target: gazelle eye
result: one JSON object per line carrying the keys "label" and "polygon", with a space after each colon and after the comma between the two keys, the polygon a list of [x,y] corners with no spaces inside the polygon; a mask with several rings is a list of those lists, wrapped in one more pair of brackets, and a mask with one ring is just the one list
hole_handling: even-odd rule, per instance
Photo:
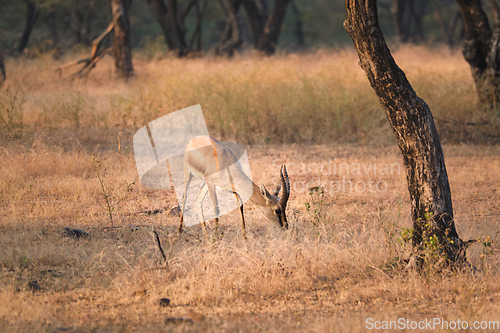
{"label": "gazelle eye", "polygon": [[279,208],[275,210],[275,214],[278,215],[280,215],[280,211],[281,212]]}

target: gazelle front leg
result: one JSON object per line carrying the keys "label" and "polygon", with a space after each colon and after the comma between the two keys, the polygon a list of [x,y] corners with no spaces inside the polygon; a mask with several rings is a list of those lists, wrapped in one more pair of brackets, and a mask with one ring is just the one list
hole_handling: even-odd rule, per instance
{"label": "gazelle front leg", "polygon": [[219,226],[219,218],[218,218],[220,213],[218,203],[215,186],[214,185],[210,183],[211,184],[206,183],[209,194],[212,201],[212,204],[214,208],[215,223],[216,229],[216,237],[217,237]]}
{"label": "gazelle front leg", "polygon": [[183,202],[181,212],[180,224],[179,225],[178,230],[178,234],[179,236],[182,232],[183,223],[185,207],[186,202],[187,198],[187,192],[189,184],[193,176],[190,172],[188,173],[186,173],[185,180],[185,184]]}

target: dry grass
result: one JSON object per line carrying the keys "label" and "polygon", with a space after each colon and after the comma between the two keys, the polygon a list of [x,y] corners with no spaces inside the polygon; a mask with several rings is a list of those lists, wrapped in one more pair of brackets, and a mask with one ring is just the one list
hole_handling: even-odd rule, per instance
{"label": "dry grass", "polygon": [[[47,58],[20,62],[8,60],[10,91],[2,90],[2,102],[22,110],[20,118],[2,127],[0,160],[0,332],[37,331],[137,331],[263,331],[352,332],[365,331],[366,318],[378,320],[441,318],[448,320],[498,320],[500,292],[498,248],[500,148],[496,146],[453,144],[444,147],[459,234],[464,239],[490,236],[495,252],[484,257],[482,244],[473,245],[469,250],[469,261],[481,270],[477,274],[450,272],[422,274],[393,268],[396,257],[408,257],[408,247],[398,242],[402,230],[410,227],[408,195],[399,152],[391,143],[390,128],[352,52],[341,52],[262,59],[247,57],[231,60],[199,59],[186,61],[173,59],[135,62],[137,76],[127,84],[111,80],[111,63],[107,60],[98,66],[86,81],[61,82],[51,70],[58,64]],[[253,205],[245,205],[249,239],[243,241],[236,212],[222,218],[223,237],[210,236],[205,242],[198,226],[191,227],[178,241],[175,236],[178,217],[167,211],[177,203],[173,192],[148,190],[137,184],[127,191],[131,182],[138,182],[133,156],[130,151],[131,139],[138,127],[166,113],[201,102],[210,130],[220,136],[254,144],[247,147],[254,180],[270,185],[281,164],[288,164],[292,187],[288,213],[292,228],[285,233],[271,227]],[[407,49],[396,52],[396,58],[419,93],[439,117],[456,123],[448,129],[441,126],[443,141],[485,140],[498,121],[493,111],[477,109],[468,70],[459,54],[441,50]],[[114,229],[111,225],[92,154],[102,163],[99,171],[112,204],[124,198],[113,210]],[[83,228],[92,238],[77,240],[60,235],[63,227]],[[168,265],[163,265],[151,231],[158,231],[168,257]],[[488,129],[463,124],[463,132],[457,124],[471,120],[491,119]],[[193,324],[165,324],[166,316],[189,316]],[[166,212],[152,216],[136,214],[141,211],[167,208]],[[324,194],[307,191],[307,186],[323,184]],[[161,297],[172,299],[170,307],[160,308],[158,304]],[[361,190],[360,184],[379,184],[379,190]],[[41,290],[32,292],[28,283],[37,280]],[[10,103],[15,90],[24,98]],[[354,185],[338,192],[335,184]],[[313,143],[336,139],[339,143]],[[119,131],[122,151],[117,150]],[[393,168],[384,173],[384,164]]]}

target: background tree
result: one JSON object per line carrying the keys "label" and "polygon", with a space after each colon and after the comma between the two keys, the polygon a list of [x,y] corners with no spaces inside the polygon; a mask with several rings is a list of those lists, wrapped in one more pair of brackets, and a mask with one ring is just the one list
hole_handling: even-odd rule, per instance
{"label": "background tree", "polygon": [[0,88],[1,88],[6,79],[6,72],[3,55],[3,51],[1,47],[0,48]]}
{"label": "background tree", "polygon": [[347,18],[344,25],[352,39],[360,60],[360,65],[366,73],[372,87],[377,95],[391,125],[403,158],[411,201],[411,215],[414,229],[412,239],[416,253],[422,253],[431,238],[436,237],[446,258],[451,262],[465,262],[466,243],[459,238],[454,224],[451,194],[442,149],[430,109],[424,101],[418,97],[408,81],[404,73],[396,64],[386,44],[379,26],[376,0],[345,0]]}
{"label": "background tree", "polygon": [[425,40],[424,31],[422,25],[422,17],[424,16],[426,5],[426,1],[418,1],[418,5],[417,9],[413,0],[394,0],[391,8],[391,12],[393,16],[393,23],[395,32],[400,42],[404,43],[411,42],[420,42]]}
{"label": "background tree", "polygon": [[271,55],[275,53],[276,47],[281,30],[281,28],[286,12],[286,10],[289,0],[275,0],[274,6],[272,11],[263,29],[263,31],[258,41],[257,45],[257,49],[263,52],[268,55]]}
{"label": "background tree", "polygon": [[114,32],[113,47],[112,51],[115,62],[115,68],[116,72],[119,77],[127,78],[133,75],[133,69],[131,55],[130,33],[129,12],[130,0],[111,0],[111,5],[113,16]]}
{"label": "background tree", "polygon": [[267,12],[268,6],[266,0],[225,0],[223,4],[228,18],[222,38],[217,47],[217,54],[224,53],[230,55],[243,44],[243,32],[245,29],[245,23],[240,16],[239,11],[240,7],[245,8],[247,19],[252,35],[253,44],[256,49],[270,56],[275,53],[277,43],[280,33],[289,0],[275,0],[273,8],[269,16]]}
{"label": "background tree", "polygon": [[[184,56],[188,51],[187,44],[185,38],[184,30],[181,24],[182,18],[178,17],[178,5],[176,0],[167,0],[167,6],[163,0],[145,0],[149,6],[162,30],[165,40],[170,50],[176,52],[178,56]],[[188,11],[192,7],[189,4]],[[190,2],[194,4],[194,0]]]}
{"label": "background tree", "polygon": [[496,106],[500,100],[500,0],[488,0],[493,15],[493,31],[490,25],[487,16],[483,8],[481,0],[456,0],[459,6],[462,14],[466,33],[463,45],[463,52],[465,60],[469,63],[475,83],[478,96],[481,103]]}
{"label": "background tree", "polygon": [[39,16],[38,5],[32,0],[24,0],[26,7],[26,11],[25,24],[22,35],[17,48],[17,53],[20,54],[23,52],[27,45],[32,31]]}
{"label": "background tree", "polygon": [[243,21],[239,13],[239,9],[243,0],[222,0],[221,4],[227,16],[227,21],[221,38],[219,42],[216,47],[216,54],[224,54],[230,56],[232,56],[237,49],[243,44]]}

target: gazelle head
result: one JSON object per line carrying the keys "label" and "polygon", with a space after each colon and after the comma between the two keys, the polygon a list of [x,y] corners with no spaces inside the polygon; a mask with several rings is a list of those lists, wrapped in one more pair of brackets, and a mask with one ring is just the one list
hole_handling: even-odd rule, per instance
{"label": "gazelle head", "polygon": [[[280,177],[276,183],[275,181],[275,187],[273,193],[274,194],[270,194],[265,187],[261,183],[260,188],[260,192],[265,200],[265,205],[260,206],[262,211],[267,218],[281,228],[288,229],[288,224],[286,216],[286,207],[287,203],[290,193],[290,184],[285,164],[280,169]],[[281,199],[278,196],[282,187],[283,189],[283,193]]]}

